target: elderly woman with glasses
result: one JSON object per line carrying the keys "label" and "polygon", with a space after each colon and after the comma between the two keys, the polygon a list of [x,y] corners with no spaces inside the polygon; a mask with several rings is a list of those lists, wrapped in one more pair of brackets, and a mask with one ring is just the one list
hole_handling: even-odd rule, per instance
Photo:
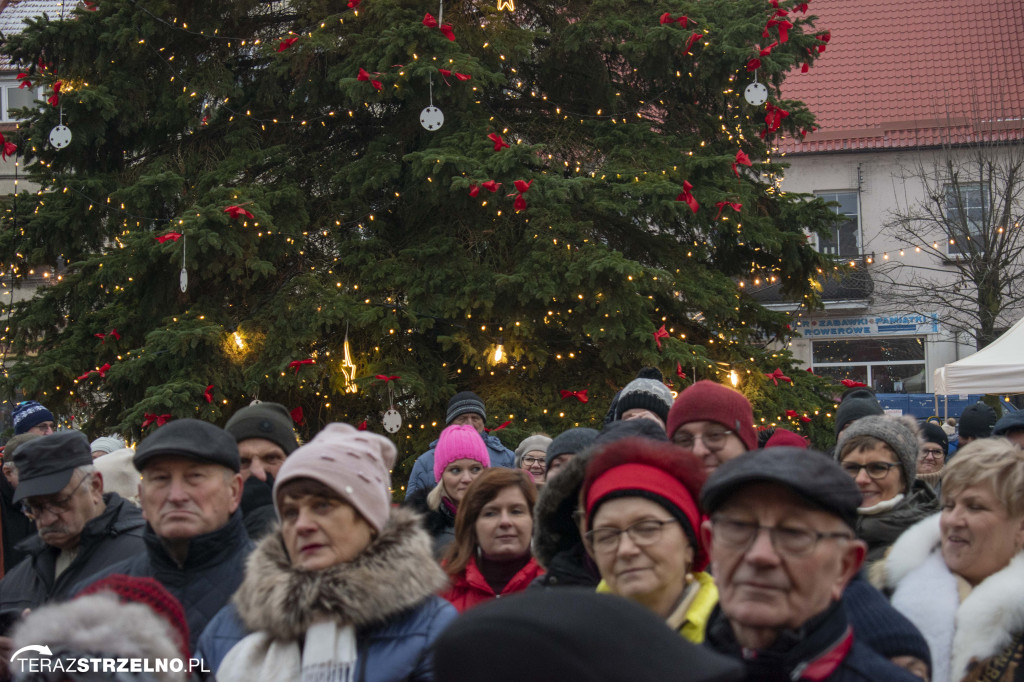
{"label": "elderly woman with glasses", "polygon": [[705,478],[701,461],[691,453],[670,444],[641,438],[628,438],[610,443],[598,452],[588,465],[581,493],[580,521],[586,548],[598,567],[602,579],[597,591],[614,593],[647,607],[690,641],[697,643],[703,642],[707,621],[718,599],[718,592],[710,576],[702,571],[708,560],[698,537],[701,517],[696,501]]}
{"label": "elderly woman with glasses", "polygon": [[941,510],[907,530],[896,542],[885,560],[873,574],[892,595],[892,604],[918,627],[930,646],[934,673],[932,679],[938,682],[987,680],[998,682],[1024,680],[1024,593],[1024,452],[1004,438],[979,439],[962,448],[946,466],[942,485]]}
{"label": "elderly woman with glasses", "polygon": [[546,459],[547,450],[552,441],[550,437],[540,433],[529,436],[521,441],[515,452],[515,467],[527,471],[536,485],[540,486],[545,483],[547,470]]}
{"label": "elderly woman with glasses", "polygon": [[917,462],[920,445],[916,422],[910,418],[879,415],[864,417],[853,422],[840,434],[835,452],[840,465],[854,480],[862,496],[856,528],[858,537],[866,542],[868,547],[866,562],[879,560],[901,533],[918,521],[938,511],[938,500],[933,490],[925,483],[917,478]]}

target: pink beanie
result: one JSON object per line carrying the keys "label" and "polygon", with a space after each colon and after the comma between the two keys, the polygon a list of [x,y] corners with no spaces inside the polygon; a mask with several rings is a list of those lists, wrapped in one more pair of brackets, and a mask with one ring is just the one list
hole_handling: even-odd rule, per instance
{"label": "pink beanie", "polygon": [[471,425],[451,425],[442,431],[437,445],[434,452],[434,468],[435,482],[439,482],[446,467],[454,461],[461,459],[471,459],[480,462],[485,468],[490,466],[490,460],[487,448],[479,433]]}
{"label": "pink beanie", "polygon": [[391,505],[390,484],[390,470],[394,465],[397,453],[395,446],[388,438],[368,431],[360,431],[345,423],[331,423],[306,444],[298,448],[288,456],[278,473],[273,492],[275,507],[279,514],[279,492],[284,484],[300,478],[309,478],[327,486],[358,511],[371,527],[380,532],[389,518]]}
{"label": "pink beanie", "polygon": [[681,425],[698,421],[708,421],[720,424],[727,429],[734,431],[749,451],[757,448],[758,442],[757,433],[753,423],[753,414],[751,405],[743,394],[733,389],[709,380],[701,380],[682,391],[676,399],[668,415],[667,434],[670,440]]}

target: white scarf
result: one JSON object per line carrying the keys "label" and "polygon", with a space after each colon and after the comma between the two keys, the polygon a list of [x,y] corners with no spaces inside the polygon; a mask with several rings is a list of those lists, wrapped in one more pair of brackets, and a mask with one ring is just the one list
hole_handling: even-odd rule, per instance
{"label": "white scarf", "polygon": [[305,633],[304,645],[301,650],[297,641],[285,642],[271,640],[265,633],[259,632],[247,636],[231,649],[216,672],[218,682],[278,682],[282,680],[300,680],[304,682],[352,682],[355,678],[357,655],[355,628],[351,625],[340,626],[332,621],[320,621],[312,625]]}

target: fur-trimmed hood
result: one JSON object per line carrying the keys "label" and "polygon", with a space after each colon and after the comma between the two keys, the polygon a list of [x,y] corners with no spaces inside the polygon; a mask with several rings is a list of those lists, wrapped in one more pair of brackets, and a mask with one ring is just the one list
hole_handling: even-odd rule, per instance
{"label": "fur-trimmed hood", "polygon": [[[895,606],[899,598],[898,591],[908,590],[907,599],[913,603],[931,604],[933,610],[948,601],[956,610],[946,617],[934,618],[939,614],[923,613],[924,619],[915,619],[911,614],[907,614],[931,642],[928,631],[954,629],[949,653],[950,679],[956,681],[963,677],[971,661],[982,661],[999,654],[1024,632],[1024,552],[1020,552],[1012,558],[1009,564],[974,587],[966,598],[957,604],[956,579],[942,560],[940,548],[941,534],[939,524],[940,514],[934,514],[908,529],[895,543],[885,563],[885,582],[887,587],[899,589],[893,599]],[[933,660],[940,654],[933,651]]]}
{"label": "fur-trimmed hood", "polygon": [[579,530],[573,518],[573,512],[578,508],[578,499],[585,475],[586,465],[593,453],[592,447],[572,457],[553,480],[546,482],[541,491],[534,509],[534,526],[533,553],[539,564],[546,568],[554,557],[561,552],[570,550],[580,542]]}
{"label": "fur-trimmed hood", "polygon": [[247,561],[246,575],[233,600],[242,621],[249,631],[264,631],[273,639],[289,641],[300,639],[313,622],[326,615],[342,625],[351,624],[357,629],[378,624],[393,616],[415,607],[445,587],[447,578],[433,557],[431,538],[421,527],[416,513],[407,509],[392,509],[389,520],[381,532],[360,555],[351,561],[319,571],[309,571],[291,567],[279,528],[260,542]]}

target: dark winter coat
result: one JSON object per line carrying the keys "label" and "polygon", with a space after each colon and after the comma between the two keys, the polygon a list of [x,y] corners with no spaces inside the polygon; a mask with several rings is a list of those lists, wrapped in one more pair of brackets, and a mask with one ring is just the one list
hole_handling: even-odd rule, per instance
{"label": "dark winter coat", "polygon": [[546,587],[567,586],[596,587],[600,580],[599,570],[584,550],[578,527],[573,515],[577,508],[586,466],[591,454],[585,452],[574,456],[541,490],[534,511],[535,530],[533,544],[533,552],[538,563],[546,569],[546,573],[535,584]]}
{"label": "dark winter coat", "polygon": [[[317,618],[326,615],[340,624],[355,626],[358,655],[355,680],[371,682],[425,681],[434,679],[428,650],[438,635],[457,616],[454,608],[435,594],[445,586],[446,578],[432,557],[429,538],[419,526],[416,515],[405,509],[394,509],[385,528],[356,559],[318,572],[293,569],[278,531],[261,541],[248,562],[245,579],[232,603],[218,614],[200,638],[198,654],[204,658],[207,667],[216,672],[231,649],[253,632],[284,642],[303,642],[306,630]],[[254,661],[251,652],[245,660]],[[263,651],[257,645],[251,651]]]}
{"label": "dark winter coat", "polygon": [[27,556],[25,552],[16,547],[27,538],[36,535],[35,523],[22,512],[21,503],[13,503],[14,488],[6,478],[6,476],[0,475],[0,521],[2,529],[3,570],[5,575]]}
{"label": "dark winter coat", "polygon": [[817,682],[920,682],[920,679],[893,664],[869,648],[855,637],[841,602],[835,602],[825,612],[811,619],[798,631],[785,631],[770,648],[753,652],[743,650],[734,637],[731,625],[718,607],[711,616],[705,644],[718,652],[743,661],[747,669],[747,679],[763,682],[791,682],[795,680],[813,680]]}
{"label": "dark winter coat", "polygon": [[512,577],[502,590],[500,594],[496,594],[481,572],[474,557],[462,572],[451,577],[451,585],[443,595],[460,613],[472,607],[500,596],[505,596],[526,589],[544,571],[532,557],[529,562]]}
{"label": "dark winter coat", "polygon": [[419,490],[410,497],[408,495],[402,505],[418,513],[421,517],[423,526],[433,540],[433,554],[436,559],[440,559],[449,545],[454,541],[455,514],[443,504],[436,510],[430,509],[427,503],[428,490]]}
{"label": "dark winter coat", "polygon": [[[437,484],[434,475],[434,452],[438,442],[436,440],[430,444],[429,449],[418,457],[410,474],[406,489],[406,500],[415,493],[422,490],[430,491]],[[491,467],[497,467],[514,468],[515,453],[503,445],[497,436],[487,433],[482,433],[481,436],[488,450]]]}
{"label": "dark winter coat", "polygon": [[235,510],[226,525],[210,533],[190,539],[185,563],[181,565],[168,553],[161,540],[147,523],[144,536],[145,551],[134,557],[113,565],[95,575],[79,587],[84,587],[97,579],[114,574],[155,578],[182,603],[190,635],[189,650],[194,650],[199,636],[213,616],[224,606],[241,583],[244,572],[245,560],[253,546],[247,535],[240,510]]}
{"label": "dark winter coat", "polygon": [[0,613],[14,612],[20,614],[26,608],[35,608],[47,602],[69,598],[77,592],[76,587],[86,578],[144,550],[143,533],[145,522],[138,507],[112,492],[102,495],[107,507],[100,515],[86,523],[81,534],[78,552],[66,570],[55,578],[56,561],[61,551],[46,544],[38,534],[23,541],[18,547],[28,555],[0,581]]}
{"label": "dark winter coat", "polygon": [[921,480],[915,480],[909,493],[892,509],[878,514],[862,514],[858,516],[856,532],[858,537],[869,545],[865,562],[872,562],[882,558],[887,550],[905,530],[922,519],[939,511],[939,501],[933,489]]}
{"label": "dark winter coat", "polygon": [[271,532],[277,521],[272,494],[273,478],[269,476],[266,481],[261,480],[254,476],[249,476],[245,482],[240,507],[247,533],[254,543]]}

